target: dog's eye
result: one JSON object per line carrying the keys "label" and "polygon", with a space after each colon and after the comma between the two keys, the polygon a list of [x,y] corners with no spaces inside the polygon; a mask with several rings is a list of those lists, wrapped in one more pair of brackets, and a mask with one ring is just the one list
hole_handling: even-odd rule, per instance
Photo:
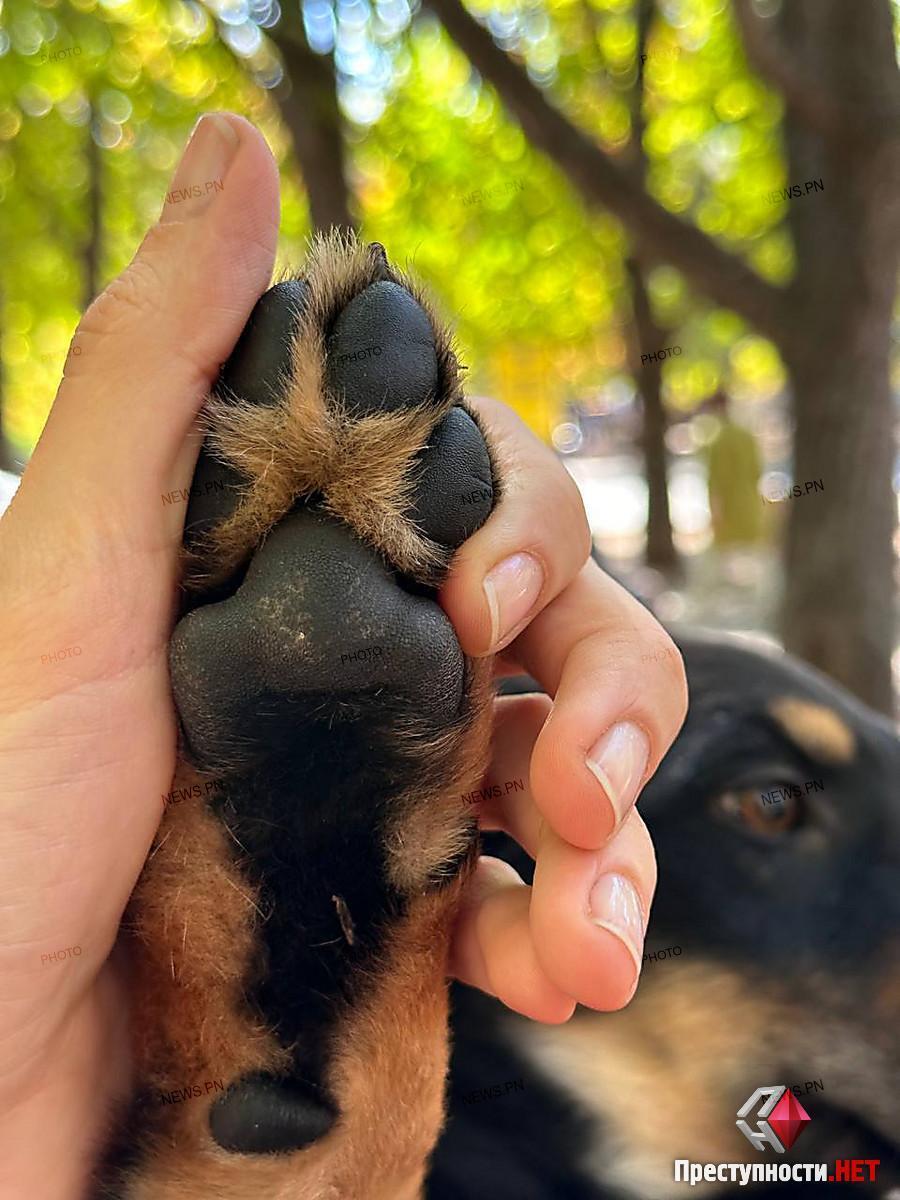
{"label": "dog's eye", "polygon": [[765,790],[747,787],[720,792],[713,802],[714,810],[731,822],[739,825],[755,833],[766,835],[778,835],[797,828],[805,820],[805,810],[799,789],[791,785],[783,785]]}

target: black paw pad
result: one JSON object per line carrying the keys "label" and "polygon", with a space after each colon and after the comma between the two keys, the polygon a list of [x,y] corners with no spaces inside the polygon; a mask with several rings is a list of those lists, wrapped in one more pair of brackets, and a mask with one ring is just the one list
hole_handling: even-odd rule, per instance
{"label": "black paw pad", "polygon": [[291,361],[291,347],[307,302],[307,286],[303,281],[289,280],[274,286],[264,293],[257,302],[239,339],[220,376],[220,388],[228,389],[247,402],[261,405],[274,404],[280,396],[279,380],[288,372]]}
{"label": "black paw pad", "polygon": [[[253,405],[273,405],[278,399],[291,364],[291,348],[307,298],[307,285],[302,281],[290,280],[273,286],[258,300],[232,353],[223,368],[215,391],[225,400],[232,394]],[[185,521],[185,541],[189,546],[234,511],[243,479],[237,470],[221,463],[205,450],[201,449],[190,491],[190,499]]]}
{"label": "black paw pad", "polygon": [[402,589],[395,574],[344,525],[309,508],[279,522],[256,553],[238,590],[228,599],[193,610],[177,624],[169,647],[172,688],[192,759],[201,770],[238,757],[244,762],[300,747],[305,722],[347,722],[383,709],[386,703],[398,701],[443,727],[458,716],[463,702],[465,661],[449,620],[435,600]]}
{"label": "black paw pad", "polygon": [[329,387],[335,395],[343,395],[348,410],[358,417],[376,411],[396,411],[420,404],[434,396],[438,382],[438,364],[433,332],[425,312],[406,289],[395,283],[383,281],[371,285],[353,299],[341,312],[328,339],[326,374]]}
{"label": "black paw pad", "polygon": [[409,517],[431,538],[442,545],[455,550],[485,522],[493,508],[493,494],[491,465],[485,441],[477,425],[464,409],[457,406],[434,428],[427,447],[418,459],[419,470],[414,505]]}
{"label": "black paw pad", "polygon": [[315,1088],[297,1081],[285,1081],[266,1074],[259,1074],[245,1077],[234,1084],[211,1107],[209,1117],[210,1130],[213,1138],[222,1148],[234,1153],[251,1154],[270,1154],[292,1152],[310,1145],[328,1133],[338,1116],[334,1108]]}

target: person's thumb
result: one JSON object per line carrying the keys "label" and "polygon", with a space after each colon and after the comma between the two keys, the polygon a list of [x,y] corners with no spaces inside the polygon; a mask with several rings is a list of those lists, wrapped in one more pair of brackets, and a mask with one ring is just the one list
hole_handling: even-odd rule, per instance
{"label": "person's thumb", "polygon": [[68,562],[80,574],[92,563],[107,563],[120,552],[171,550],[173,566],[185,504],[173,511],[160,497],[189,486],[198,447],[194,421],[220,366],[233,347],[255,303],[269,283],[275,255],[279,216],[278,170],[264,139],[246,120],[233,114],[205,114],[197,123],[165,199],[159,222],[149,231],[131,263],[90,306],[77,329],[67,360],[64,378],[39,443],[3,524],[4,557],[13,574],[21,554],[32,568],[50,567],[57,578]]}

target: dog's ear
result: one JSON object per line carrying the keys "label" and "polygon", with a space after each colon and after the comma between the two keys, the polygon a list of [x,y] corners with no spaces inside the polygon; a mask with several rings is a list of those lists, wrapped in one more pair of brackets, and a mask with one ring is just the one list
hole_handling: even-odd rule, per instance
{"label": "dog's ear", "polygon": [[97,1182],[97,1195],[127,1200],[365,1197],[369,1200],[414,1200],[441,1124],[447,1058],[446,959],[461,884],[475,851],[475,823],[462,797],[479,781],[486,765],[492,696],[490,660],[467,661],[435,596],[454,550],[487,518],[501,490],[497,468],[476,416],[466,407],[449,338],[415,285],[390,267],[382,249],[334,237],[316,242],[302,278],[282,282],[261,298],[208,406],[209,431],[197,469],[185,534],[186,600],[170,644],[171,679],[181,733],[181,760],[162,824],[131,904],[136,1094]]}

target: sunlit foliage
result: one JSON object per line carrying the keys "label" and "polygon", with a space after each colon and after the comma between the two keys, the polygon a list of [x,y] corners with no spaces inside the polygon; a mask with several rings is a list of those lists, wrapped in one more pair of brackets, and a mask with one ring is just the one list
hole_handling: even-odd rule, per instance
{"label": "sunlit foliage", "polygon": [[[334,55],[349,147],[349,181],[369,235],[427,280],[446,316],[454,322],[475,387],[499,390],[546,438],[571,399],[589,407],[605,386],[624,377],[628,296],[623,268],[627,242],[618,224],[602,212],[589,212],[558,169],[537,153],[430,14],[411,10],[406,0],[305,0],[304,27],[313,50]],[[286,86],[270,32],[282,17],[277,0],[172,1],[4,0],[0,4],[0,340],[7,432],[20,451],[33,445],[48,411],[73,329],[86,299],[85,253],[92,234],[98,239],[101,286],[125,266],[160,210],[180,149],[200,111],[233,108],[260,125],[277,155],[284,179],[280,266],[299,259],[309,224],[304,189],[271,89]],[[791,245],[766,194],[785,182],[779,136],[780,104],[748,72],[726,0],[665,0],[646,49],[644,116],[649,189],[656,198],[780,282],[791,275]],[[501,1],[471,7],[503,47],[521,57],[533,82],[614,157],[628,154],[637,47],[631,0],[551,0],[538,6]],[[675,409],[691,408],[722,381],[743,394],[766,396],[781,385],[782,371],[774,350],[730,313],[712,310],[668,267],[659,267],[649,281],[657,316],[685,353],[665,366],[666,401]],[[89,199],[93,170],[98,171],[100,226],[92,232]]]}

